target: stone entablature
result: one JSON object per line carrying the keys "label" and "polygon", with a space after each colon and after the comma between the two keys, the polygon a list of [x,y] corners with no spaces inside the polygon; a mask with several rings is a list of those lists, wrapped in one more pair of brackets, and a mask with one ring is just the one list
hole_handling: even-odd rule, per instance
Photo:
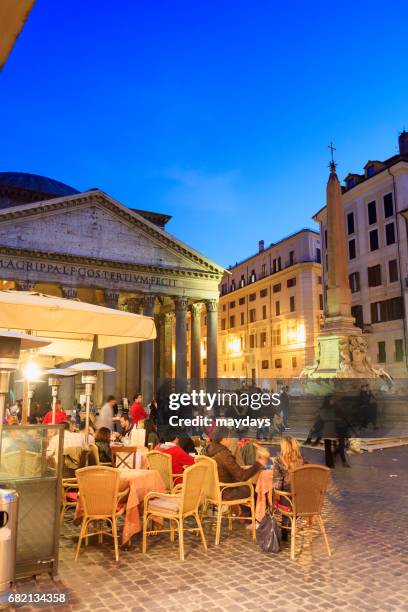
{"label": "stone entablature", "polygon": [[69,284],[78,287],[83,287],[103,289],[118,289],[122,291],[164,294],[171,296],[176,296],[184,292],[187,297],[210,299],[218,296],[218,286],[219,278],[205,273],[182,271],[178,274],[175,269],[166,269],[162,271],[156,268],[150,269],[146,267],[125,265],[120,262],[96,261],[87,258],[69,257],[63,255],[57,256],[51,253],[42,253],[0,248],[0,277],[5,280],[24,281],[30,280],[34,283],[56,284],[60,285]]}

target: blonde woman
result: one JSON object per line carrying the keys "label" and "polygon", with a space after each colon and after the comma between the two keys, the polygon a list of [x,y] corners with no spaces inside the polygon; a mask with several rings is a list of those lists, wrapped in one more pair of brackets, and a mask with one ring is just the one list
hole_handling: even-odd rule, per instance
{"label": "blonde woman", "polygon": [[273,467],[273,488],[276,489],[290,492],[290,472],[296,468],[302,466],[304,462],[297,439],[288,436],[286,437],[282,437],[280,443],[280,452],[275,459]]}
{"label": "blonde woman", "polygon": [[[276,457],[273,466],[273,481],[272,485],[274,490],[278,490],[290,492],[290,473],[295,469],[303,465],[304,464],[304,460],[301,454],[300,448],[296,439],[288,436],[289,437],[282,437],[280,443],[280,452]],[[288,540],[288,532],[285,528],[282,532],[282,540]],[[289,505],[286,499],[281,497],[279,501],[279,505]],[[287,517],[282,518],[283,524],[287,524]]]}

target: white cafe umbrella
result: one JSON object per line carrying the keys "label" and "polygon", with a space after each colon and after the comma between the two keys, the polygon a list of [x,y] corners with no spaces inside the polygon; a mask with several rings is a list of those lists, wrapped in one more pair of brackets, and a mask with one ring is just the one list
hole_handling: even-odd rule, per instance
{"label": "white cafe umbrella", "polygon": [[50,346],[39,349],[38,354],[56,357],[54,361],[59,363],[75,358],[89,358],[95,340],[97,347],[102,349],[118,345],[154,339],[157,335],[153,318],[74,300],[65,299],[32,292],[10,291],[0,291],[0,328],[11,330],[24,330],[39,334],[50,342]]}

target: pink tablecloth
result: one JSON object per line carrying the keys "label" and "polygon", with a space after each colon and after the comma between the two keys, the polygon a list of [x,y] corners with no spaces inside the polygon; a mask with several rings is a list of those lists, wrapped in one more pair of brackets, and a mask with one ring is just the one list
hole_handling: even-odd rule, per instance
{"label": "pink tablecloth", "polygon": [[256,484],[255,489],[257,494],[257,498],[255,511],[256,519],[259,523],[261,521],[265,514],[267,506],[267,495],[269,495],[272,490],[272,480],[273,470],[263,470],[256,474]]}
{"label": "pink tablecloth", "polygon": [[[155,470],[139,469],[124,469],[120,471],[120,492],[129,488],[129,494],[126,503],[126,507],[124,517],[124,525],[122,535],[122,543],[126,543],[133,535],[141,531],[141,527],[140,513],[145,495],[150,492],[165,492],[165,485],[159,472]],[[79,522],[83,514],[83,509],[79,498],[75,514],[75,523]]]}
{"label": "pink tablecloth", "polygon": [[160,473],[156,470],[139,469],[133,470],[126,469],[121,471],[121,481],[120,490],[124,490],[129,487],[130,490],[126,506],[125,517],[125,521],[122,536],[122,542],[125,543],[136,533],[141,531],[140,511],[145,495],[150,492],[165,492],[165,486]]}

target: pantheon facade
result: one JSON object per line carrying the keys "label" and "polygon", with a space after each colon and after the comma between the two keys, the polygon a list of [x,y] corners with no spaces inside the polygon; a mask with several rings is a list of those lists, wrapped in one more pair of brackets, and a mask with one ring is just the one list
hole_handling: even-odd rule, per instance
{"label": "pantheon facade", "polygon": [[[98,404],[109,394],[129,398],[140,388],[147,403],[156,395],[158,380],[171,379],[185,380],[188,375],[196,380],[205,375],[209,378],[217,378],[217,335],[219,282],[224,272],[222,268],[166,231],[165,227],[171,216],[128,207],[97,188],[82,192],[55,180],[27,173],[0,172],[0,277],[2,289],[28,290],[130,311],[154,317],[157,328],[157,340],[102,350],[95,349],[92,358],[116,367],[116,373],[102,375],[98,382],[95,399]],[[66,409],[80,391],[72,380],[65,382],[61,393]],[[206,318],[205,337],[202,338],[201,318]],[[206,352],[204,361],[202,357],[203,345]],[[187,340],[190,348],[187,355]]]}

